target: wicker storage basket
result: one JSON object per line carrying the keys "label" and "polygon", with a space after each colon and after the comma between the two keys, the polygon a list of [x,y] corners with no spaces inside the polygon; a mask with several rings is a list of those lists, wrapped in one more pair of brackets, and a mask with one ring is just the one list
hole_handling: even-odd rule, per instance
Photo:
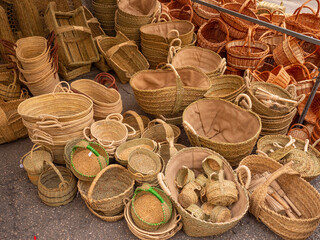
{"label": "wicker storage basket", "polygon": [[[320,91],[317,91],[314,98],[312,102],[305,118],[305,121],[315,125],[316,123],[316,121],[319,115],[320,107]],[[302,114],[303,110],[306,105],[308,99],[311,93],[309,93],[306,97],[301,104],[298,105],[298,110],[299,114]]]}
{"label": "wicker storage basket", "polygon": [[17,111],[18,105],[24,101],[24,99],[17,99],[19,100],[14,100],[6,102],[2,102],[0,99],[0,144],[1,144],[14,141],[20,138],[26,137],[28,133],[27,130],[23,124],[22,119],[19,115]]}
{"label": "wicker storage basket", "polygon": [[[199,27],[200,27],[211,19],[214,18],[219,18],[221,13],[216,10],[198,3],[196,3],[194,2],[192,6],[194,11],[193,18],[193,23]],[[222,4],[218,1],[212,0],[206,0],[203,2],[205,2],[219,6]]]}
{"label": "wicker storage basket", "polygon": [[287,135],[290,136],[295,137],[293,138],[299,139],[303,141],[304,141],[311,138],[309,129],[304,125],[300,124],[293,124],[290,128]]}
{"label": "wicker storage basket", "polygon": [[222,49],[230,40],[228,27],[226,25],[220,18],[212,18],[206,23],[201,26],[198,31],[197,36],[197,43],[200,47],[209,49],[211,50],[219,53]]}
{"label": "wicker storage basket", "polygon": [[46,161],[48,161],[52,162],[53,160],[53,155],[50,149],[46,149],[46,148],[40,145],[34,144],[36,145],[33,145],[32,149],[21,158],[20,162],[22,166],[26,171],[29,179],[34,185],[38,185],[38,181],[41,173],[48,168],[47,167]]}
{"label": "wicker storage basket", "polygon": [[[316,148],[302,140],[298,139],[294,139],[294,144],[296,148],[293,150],[299,150],[302,152],[306,152],[306,155],[301,156],[308,156],[308,162],[309,166],[305,170],[301,171],[301,167],[299,171],[299,168],[302,163],[298,162],[299,154],[296,154],[294,151],[287,153],[287,156],[284,156],[281,162],[284,163],[288,160],[285,159],[292,159],[292,156],[296,161],[295,166],[291,166],[301,173],[301,177],[308,181],[311,181],[316,178],[320,175],[320,152]],[[272,150],[275,152],[280,149],[279,146],[284,147],[290,144],[292,138],[291,136],[277,135],[269,135],[271,136],[266,136],[260,139],[257,144],[257,150],[261,151],[265,153],[270,154]],[[307,149],[306,147],[307,144]]]}
{"label": "wicker storage basket", "polygon": [[58,73],[62,76],[65,81],[68,81],[76,78],[81,75],[88,73],[91,71],[91,64],[86,65],[79,67],[66,67],[60,60],[59,63],[59,68]]}
{"label": "wicker storage basket", "polygon": [[226,60],[221,58],[218,54],[208,49],[204,49],[199,47],[193,47],[185,47],[178,51],[173,57],[171,61],[172,65],[176,68],[178,68],[190,66],[198,68],[202,71],[211,79],[217,76],[223,75],[225,71],[226,67]]}
{"label": "wicker storage basket", "polygon": [[172,114],[180,112],[192,102],[202,97],[205,92],[210,88],[211,84],[207,75],[206,75],[201,71],[192,67],[184,67],[176,70],[172,65],[168,64],[171,69],[169,70],[147,70],[136,73],[130,80],[130,84],[133,89],[136,99],[141,108],[147,113],[154,114]]}
{"label": "wicker storage basket", "polygon": [[55,207],[65,205],[69,203],[73,200],[76,195],[77,191],[76,180],[72,173],[69,169],[62,167],[56,167],[51,161],[45,161],[52,167],[47,170],[43,171],[40,175],[38,185],[38,194],[42,202],[49,206]]}
{"label": "wicker storage basket", "polygon": [[71,88],[74,92],[86,95],[88,97],[93,101],[94,117],[97,120],[105,119],[109,114],[114,113],[121,113],[123,109],[121,96],[117,90],[111,88],[107,88],[100,84],[94,81],[87,79],[81,79],[71,83]]}
{"label": "wicker storage basket", "polygon": [[193,20],[193,16],[194,14],[192,6],[188,4],[186,4],[180,9],[173,9],[169,10],[169,14],[172,20],[186,20],[191,22]]}
{"label": "wicker storage basket", "polygon": [[5,101],[9,101],[14,100],[19,98],[21,94],[21,88],[19,83],[18,82],[18,78],[17,71],[14,69],[8,69],[9,65],[3,64],[5,65],[0,65],[0,98],[4,100]]}
{"label": "wicker storage basket", "polygon": [[151,120],[147,117],[143,115],[140,115],[135,112],[131,110],[129,110],[123,114],[124,120],[123,118],[123,123],[126,123],[136,130],[136,134],[129,137],[128,140],[138,138],[140,138],[144,131],[150,121]]}
{"label": "wicker storage basket", "polygon": [[224,76],[219,76],[211,79],[212,85],[210,89],[205,93],[204,97],[207,98],[212,99],[210,98],[219,99],[224,99],[228,101],[233,102],[239,94],[240,94],[246,91],[246,86],[243,78],[237,75],[222,75]]}
{"label": "wicker storage basket", "polygon": [[73,11],[68,13],[62,12],[57,12],[55,3],[51,2],[49,5],[45,15],[45,20],[48,27],[50,31],[54,31],[57,36],[59,47],[58,51],[60,59],[66,67],[78,67],[86,65],[99,61],[99,55],[92,37],[92,33],[87,23],[84,13],[84,9],[81,7]]}
{"label": "wicker storage basket", "polygon": [[[308,183],[299,177],[296,172],[291,169],[290,165],[283,166],[280,164],[267,157],[252,155],[242,160],[240,164],[248,167],[253,175],[263,173],[267,171],[271,172],[272,174],[265,183],[255,189],[253,193],[250,197],[250,207],[249,211],[260,221],[267,225],[271,230],[280,236],[285,239],[307,239],[317,227],[319,223],[320,215],[320,194]],[[266,205],[265,200],[268,187],[275,179],[282,189],[302,214],[303,217],[295,219],[283,216],[273,211]],[[240,181],[245,179],[245,174],[240,174],[239,179]]]}
{"label": "wicker storage basket", "polygon": [[119,214],[123,211],[124,207],[123,199],[127,198],[131,198],[133,195],[134,181],[131,177],[127,169],[119,165],[114,164],[107,167],[100,171],[96,177],[93,181],[89,188],[87,198],[89,206],[96,211],[101,211],[107,216],[114,216]]}
{"label": "wicker storage basket", "polygon": [[213,223],[196,218],[186,211],[178,202],[178,197],[179,193],[175,181],[178,170],[184,165],[189,168],[196,169],[201,171],[202,165],[202,161],[207,157],[211,155],[218,155],[218,154],[209,149],[201,148],[188,148],[180,151],[169,160],[165,173],[165,178],[161,177],[164,175],[158,175],[159,183],[164,191],[171,199],[174,205],[182,217],[183,227],[186,234],[193,237],[202,237],[221,234],[227,231],[236,225],[247,212],[249,205],[249,201],[247,193],[239,184],[234,176],[233,171],[228,162],[219,155],[223,160],[226,179],[233,181],[236,185],[239,192],[239,200],[231,206],[232,218],[230,221],[223,223]]}
{"label": "wicker storage basket", "polygon": [[258,40],[263,43],[268,44],[270,51],[270,53],[273,53],[274,49],[285,40],[285,36],[279,32],[271,31],[272,30],[264,32],[261,36],[260,36]]}
{"label": "wicker storage basket", "polygon": [[104,1],[94,0],[92,2],[92,3],[94,14],[101,24],[101,26],[105,33],[110,36],[114,36],[115,34],[115,24],[114,19],[115,17],[115,13],[117,9],[117,0]]}
{"label": "wicker storage basket", "polygon": [[[208,99],[201,99],[189,105],[185,110],[183,114],[183,125],[189,139],[189,140],[193,146],[206,147],[216,151],[226,158],[231,165],[232,166],[237,166],[242,158],[250,154],[259,136],[261,129],[261,120],[258,115],[250,111],[245,110],[231,103],[224,100]],[[250,131],[246,126],[250,125]]]}

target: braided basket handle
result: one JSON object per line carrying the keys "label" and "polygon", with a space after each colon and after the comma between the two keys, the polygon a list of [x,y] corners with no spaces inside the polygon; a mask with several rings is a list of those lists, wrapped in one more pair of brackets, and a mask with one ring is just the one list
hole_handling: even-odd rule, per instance
{"label": "braided basket handle", "polygon": [[285,174],[287,174],[295,176],[299,176],[301,175],[290,167],[294,163],[291,161],[271,174],[272,175],[268,178],[266,182],[259,186],[255,189],[251,196],[251,201],[252,205],[250,207],[252,214],[257,217],[258,219],[260,214],[261,208],[263,205],[268,192],[268,188],[272,182],[281,176]]}
{"label": "braided basket handle", "polygon": [[[242,181],[238,181],[247,189],[248,189],[251,183],[252,177],[250,169],[246,166],[244,165],[239,166],[236,170],[235,170],[238,177],[240,171],[243,170],[246,172],[247,176],[247,180],[245,184],[243,183],[242,182]],[[239,178],[237,179],[239,180]]]}
{"label": "braided basket handle", "polygon": [[171,197],[171,193],[165,182],[165,177],[163,173],[161,171],[157,176],[158,182],[160,186],[167,196],[168,195],[170,197]]}
{"label": "braided basket handle", "polygon": [[68,187],[68,182],[64,179],[62,175],[58,169],[53,163],[53,162],[50,161],[46,159],[44,161],[53,169],[58,176],[61,182],[59,185],[59,189],[65,188]]}
{"label": "braided basket handle", "polygon": [[107,116],[105,120],[107,121],[112,120],[122,123],[123,119],[123,116],[119,113],[112,113],[108,115]]}
{"label": "braided basket handle", "polygon": [[145,130],[144,126],[143,121],[140,115],[135,112],[135,111],[130,110],[126,112],[123,115],[124,118],[129,115],[133,116],[137,123],[141,134],[145,131]]}
{"label": "braided basket handle", "polygon": [[151,121],[150,121],[148,125],[148,129],[149,128],[153,126],[157,123],[161,124],[163,127],[165,131],[166,135],[166,139],[170,146],[171,148],[174,144],[174,132],[171,126],[164,121],[160,119],[155,119]]}

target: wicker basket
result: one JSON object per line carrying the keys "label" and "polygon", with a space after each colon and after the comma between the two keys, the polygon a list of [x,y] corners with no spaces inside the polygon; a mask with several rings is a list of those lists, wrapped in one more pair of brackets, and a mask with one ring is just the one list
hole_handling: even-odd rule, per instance
{"label": "wicker basket", "polygon": [[270,53],[273,53],[274,49],[285,40],[285,36],[282,34],[278,32],[272,31],[271,30],[263,33],[258,39],[261,43],[262,42],[269,45]]}
{"label": "wicker basket", "polygon": [[[201,99],[189,105],[183,113],[183,124],[189,140],[193,146],[206,147],[216,151],[226,158],[232,166],[237,166],[242,158],[250,154],[259,136],[261,129],[261,120],[258,115],[250,111],[245,110],[229,102],[223,100],[209,99]],[[250,125],[250,131],[246,126]],[[224,129],[221,133],[219,129]],[[212,116],[216,116],[213,119]]]}
{"label": "wicker basket", "polygon": [[65,163],[67,168],[71,170],[71,155],[73,147],[77,145],[87,144],[87,141],[80,138],[76,138],[67,142],[64,149],[64,157]]}
{"label": "wicker basket", "polygon": [[218,54],[208,49],[204,49],[199,47],[193,47],[185,47],[180,50],[176,53],[174,55],[171,61],[172,65],[176,68],[178,68],[190,66],[198,68],[202,71],[211,79],[224,74],[226,67],[226,60],[221,58]]}
{"label": "wicker basket", "polygon": [[79,67],[66,67],[60,60],[59,63],[59,68],[58,73],[62,76],[65,81],[68,81],[76,78],[81,75],[88,73],[91,71],[91,64],[86,65]]}
{"label": "wicker basket", "polygon": [[140,138],[144,131],[150,121],[151,120],[147,117],[143,115],[140,115],[135,112],[131,110],[129,110],[123,114],[124,120],[123,118],[123,123],[126,123],[136,130],[136,134],[129,137],[128,140],[138,138]]}
{"label": "wicker basket", "polygon": [[4,100],[5,101],[11,101],[19,98],[21,94],[21,88],[19,83],[18,82],[18,78],[17,71],[14,69],[8,69],[9,65],[5,64],[4,65],[0,65],[0,98]]}
{"label": "wicker basket", "polygon": [[59,58],[65,66],[70,67],[78,67],[90,64],[99,61],[99,55],[92,37],[92,33],[87,23],[84,13],[83,7],[78,8],[70,13],[58,12],[56,10],[56,3],[51,2],[48,7],[45,16],[45,20],[48,27],[50,31],[54,31],[57,36],[59,47],[58,54],[59,52]]}
{"label": "wicker basket", "polygon": [[293,124],[290,128],[287,135],[304,141],[311,138],[309,130],[305,125],[299,124]]}
{"label": "wicker basket", "polygon": [[213,154],[222,157],[211,150],[203,148],[188,148],[180,151],[169,160],[165,174],[165,179],[162,175],[158,175],[159,182],[162,188],[171,199],[174,205],[182,217],[183,227],[186,234],[193,237],[202,237],[221,234],[229,230],[237,224],[245,214],[249,206],[249,200],[246,192],[239,184],[234,176],[233,171],[228,162],[224,158],[224,169],[227,180],[233,181],[236,185],[239,192],[239,200],[231,206],[232,218],[230,221],[223,223],[213,223],[196,218],[186,211],[178,202],[178,195],[179,193],[175,183],[175,177],[179,169],[184,165],[190,168],[199,170],[201,171],[203,159]]}
{"label": "wicker basket", "polygon": [[[13,43],[15,40],[13,33],[10,27],[10,25],[7,14],[4,8],[0,5],[0,39],[8,41]],[[8,62],[6,54],[8,53],[4,46],[1,43],[0,45],[0,55],[2,60]]]}
{"label": "wicker basket", "polygon": [[169,14],[172,20],[186,20],[191,22],[193,18],[194,13],[193,10],[192,6],[188,4],[186,4],[180,9],[173,9],[169,10]]}
{"label": "wicker basket", "polygon": [[[130,84],[133,89],[136,99],[141,108],[147,113],[158,115],[164,114],[173,114],[181,111],[192,102],[202,97],[205,92],[210,88],[211,84],[207,75],[206,75],[201,71],[192,67],[184,67],[176,70],[172,65],[168,64],[171,70],[147,70],[136,73],[130,80]],[[159,79],[165,79],[165,81],[159,81]]]}
{"label": "wicker basket", "polygon": [[88,191],[88,203],[90,207],[96,211],[101,211],[107,216],[113,216],[117,215],[123,211],[124,207],[123,199],[127,198],[131,198],[133,195],[134,181],[131,177],[127,169],[119,165],[114,164],[107,167],[100,171],[96,177],[93,181]]}
{"label": "wicker basket", "polygon": [[[263,173],[267,171],[271,172],[272,174],[265,183],[255,189],[253,193],[250,197],[250,207],[249,211],[258,219],[268,226],[271,230],[283,238],[288,239],[307,239],[317,227],[319,223],[320,215],[320,195],[311,185],[299,177],[296,172],[291,169],[290,165],[283,166],[269,158],[261,156],[252,155],[242,160],[240,164],[248,167],[253,175]],[[302,214],[303,217],[295,219],[283,216],[271,210],[265,203],[265,199],[268,187],[275,179],[288,197],[299,210]],[[239,181],[244,180],[245,175],[240,174]]]}
{"label": "wicker basket", "polygon": [[[305,117],[305,121],[306,121],[315,125],[316,123],[316,121],[319,115],[320,107],[320,91],[317,91],[313,100],[308,111],[306,116]],[[309,97],[311,93],[306,96],[306,97],[302,102],[302,103],[298,105],[298,110],[299,114],[303,114],[302,113]]]}
{"label": "wicker basket", "polygon": [[[218,18],[220,17],[220,13],[216,10],[198,3],[196,3],[194,2],[192,6],[194,11],[193,18],[193,23],[199,27],[200,27],[211,19],[214,18]],[[221,5],[220,2],[213,0],[207,0],[203,1],[205,2],[219,6]]]}
{"label": "wicker basket", "polygon": [[50,161],[45,161],[52,167],[47,170],[43,171],[40,175],[38,185],[38,194],[43,203],[47,204],[46,205],[55,207],[65,205],[69,203],[73,200],[76,195],[77,191],[76,180],[72,173],[69,169],[62,167],[57,167]]}

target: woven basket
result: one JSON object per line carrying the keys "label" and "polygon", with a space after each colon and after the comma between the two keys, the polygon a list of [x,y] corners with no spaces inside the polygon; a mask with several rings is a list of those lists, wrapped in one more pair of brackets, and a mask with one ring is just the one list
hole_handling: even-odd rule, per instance
{"label": "woven basket", "polygon": [[81,75],[88,73],[91,71],[91,64],[86,65],[79,67],[66,67],[60,60],[59,62],[59,69],[58,71],[61,76],[62,76],[65,81],[68,81],[76,78]]}
{"label": "woven basket", "polygon": [[[249,211],[258,219],[268,226],[271,230],[283,238],[288,239],[307,239],[317,227],[319,223],[320,213],[320,204],[319,200],[320,196],[318,192],[308,183],[299,177],[296,172],[291,169],[289,165],[283,166],[269,158],[261,156],[252,155],[244,159],[240,164],[248,167],[253,175],[267,171],[271,172],[272,174],[265,183],[255,189],[253,193],[250,197],[250,207]],[[299,210],[302,214],[302,218],[293,219],[279,214],[271,210],[265,203],[265,199],[268,187],[275,179],[288,197]],[[245,176],[240,174],[239,181],[243,180]]]}
{"label": "woven basket", "polygon": [[[0,7],[0,39],[8,41],[13,43],[15,40],[13,33],[10,27],[10,25],[6,11],[1,5]],[[2,60],[7,61],[6,53],[7,54],[8,53],[4,46],[1,43],[0,46],[0,55]]]}
{"label": "woven basket", "polygon": [[99,55],[92,37],[92,33],[87,23],[84,13],[83,7],[78,8],[70,13],[58,12],[56,10],[56,4],[51,2],[48,7],[45,16],[45,20],[48,27],[50,31],[54,31],[57,36],[59,48],[58,52],[59,54],[59,58],[63,63],[65,65],[69,67],[78,67],[86,65],[99,61]]}
{"label": "woven basket", "polygon": [[35,143],[30,151],[23,156],[20,161],[23,167],[26,171],[29,179],[34,185],[38,185],[38,181],[41,173],[45,170],[47,169],[46,161],[48,161],[52,162],[53,158],[53,154],[52,154],[51,150],[45,148],[40,145],[38,147]]}
{"label": "woven basket", "polygon": [[257,64],[259,63],[260,59],[267,55],[269,52],[269,46],[265,43],[253,40],[252,35],[252,30],[250,27],[246,40],[237,40],[226,43],[227,59],[228,65],[240,69],[245,70],[249,68],[256,68]]}
{"label": "woven basket", "polygon": [[123,199],[127,198],[131,198],[133,195],[134,181],[131,177],[127,169],[119,165],[114,164],[107,167],[100,171],[90,186],[87,197],[89,206],[96,211],[101,211],[107,216],[113,216],[117,215],[123,211],[124,207]]}
{"label": "woven basket", "polygon": [[137,138],[139,139],[134,139],[126,142],[120,145],[117,149],[115,153],[115,158],[118,163],[124,166],[127,166],[130,153],[137,149],[144,148],[154,152],[157,152],[158,150],[158,144],[154,141],[150,139],[144,138]]}
{"label": "woven basket", "polygon": [[[320,91],[317,91],[313,100],[308,111],[306,116],[305,117],[305,121],[310,122],[308,123],[316,124],[316,121],[319,115],[320,107]],[[306,105],[308,99],[311,93],[306,96],[306,97],[302,102],[302,103],[298,105],[298,111],[300,115],[302,114],[303,110]]]}
{"label": "woven basket", "polygon": [[285,39],[284,35],[280,34],[279,32],[271,31],[267,31],[263,33],[258,39],[261,43],[262,42],[269,45],[270,53],[273,53],[274,49],[285,40]]}
{"label": "woven basket", "polygon": [[175,54],[174,55],[171,61],[172,65],[176,68],[191,66],[199,69],[205,73],[210,79],[217,76],[223,75],[226,68],[226,60],[221,58],[218,54],[208,49],[204,49],[199,47],[184,47]]}
{"label": "woven basket", "polygon": [[188,4],[186,4],[180,9],[173,9],[169,10],[169,14],[172,20],[186,20],[191,22],[193,18],[194,13],[193,10],[192,6]]}
{"label": "woven basket", "polygon": [[222,75],[224,76],[219,76],[211,79],[212,85],[210,89],[206,92],[204,96],[205,98],[214,99],[225,99],[225,100],[233,102],[239,94],[244,93],[242,92],[246,91],[246,86],[242,77],[235,75]]}
{"label": "woven basket", "polygon": [[[148,138],[153,140],[160,144],[168,143],[167,142],[167,140],[173,138],[175,143],[176,143],[181,133],[181,132],[180,128],[174,125],[170,125],[164,122],[163,120],[159,119],[155,119],[148,124],[148,128],[145,131],[141,136],[141,138]],[[173,132],[173,137],[172,134],[172,130]],[[155,124],[158,123],[160,124]]]}
{"label": "woven basket", "polygon": [[72,150],[74,146],[84,144],[82,143],[83,141],[85,145],[87,141],[80,138],[75,138],[77,139],[73,139],[67,142],[64,149],[64,157],[65,163],[67,168],[71,170],[71,156]]}
{"label": "woven basket", "polygon": [[201,170],[203,159],[211,155],[216,155],[221,156],[211,150],[203,148],[188,148],[180,151],[169,160],[165,174],[165,179],[158,175],[159,182],[162,188],[171,199],[174,205],[182,217],[183,227],[186,234],[193,237],[202,237],[221,234],[229,230],[237,224],[245,214],[249,206],[249,202],[247,193],[239,184],[234,176],[233,171],[228,162],[224,158],[224,168],[226,179],[235,182],[239,193],[239,200],[231,206],[232,218],[230,221],[223,223],[213,223],[198,219],[193,216],[184,209],[182,207],[178,202],[178,195],[179,193],[175,183],[175,177],[179,169],[184,165],[193,169]]}
{"label": "woven basket", "polygon": [[20,138],[26,137],[28,133],[27,130],[23,124],[22,120],[17,111],[17,109],[20,103],[21,103],[26,99],[17,99],[19,100],[15,100],[6,102],[1,102],[0,100],[0,144],[1,144],[14,141]]}
{"label": "woven basket", "polygon": [[[204,93],[208,90],[211,85],[208,76],[198,69],[191,67],[184,67],[176,70],[172,65],[168,64],[171,70],[147,70],[136,73],[130,80],[130,84],[133,89],[136,99],[141,108],[147,113],[154,114],[173,114],[181,111],[192,102],[202,97]],[[158,79],[165,79],[165,81],[161,81],[161,85]]]}
{"label": "woven basket", "polygon": [[[133,197],[131,201],[131,206],[130,211],[133,222],[141,229],[147,231],[155,231],[161,226],[167,223],[171,219],[172,213],[172,204],[170,199],[161,189],[157,188],[152,188],[149,184],[145,184],[141,187],[136,189]],[[150,211],[150,208],[153,208],[153,211]]]}
{"label": "woven basket", "polygon": [[143,115],[140,115],[135,112],[131,110],[129,110],[123,114],[124,120],[123,118],[123,123],[125,123],[129,125],[136,130],[136,134],[129,137],[128,140],[136,138],[140,138],[144,131],[150,121],[151,120],[147,117]]}
{"label": "woven basket", "polygon": [[[201,99],[189,105],[185,110],[183,114],[183,124],[189,140],[193,146],[202,146],[216,151],[226,158],[232,166],[237,166],[242,158],[250,154],[257,140],[261,130],[261,120],[258,115],[250,111],[245,110],[233,104],[223,100],[209,99]],[[250,131],[244,126],[247,126],[250,125]],[[219,129],[224,129],[221,133]],[[216,116],[213,119],[212,116]]]}
{"label": "woven basket", "polygon": [[177,214],[175,209],[173,207],[172,212],[172,216],[170,220],[165,224],[160,226],[157,230],[153,231],[146,231],[138,227],[134,222],[131,216],[130,210],[131,208],[131,202],[128,198],[125,201],[125,205],[124,215],[128,226],[130,231],[137,237],[141,239],[157,240],[161,239],[164,240],[169,239],[175,235],[182,228],[181,217],[179,214]]}
{"label": "woven basket", "polygon": [[[165,164],[165,166],[173,155],[169,150],[173,148],[168,144],[162,144],[160,150],[159,155],[160,153],[161,158],[164,160]],[[173,146],[176,150],[177,152],[187,147],[181,144],[174,144]]]}
{"label": "woven basket", "polygon": [[117,90],[109,88],[107,88],[96,82],[88,79],[81,79],[71,83],[71,88],[74,92],[83,94],[90,98],[93,101],[94,117],[97,120],[105,119],[109,114],[114,113],[121,113],[123,109],[121,96]]}
{"label": "woven basket", "polygon": [[10,69],[6,68],[10,65],[3,64],[5,65],[0,65],[0,97],[5,101],[11,101],[19,98],[21,94],[21,89],[20,85],[17,80],[18,80],[17,71],[14,69]]}
{"label": "woven basket", "polygon": [[77,191],[76,180],[72,173],[69,169],[62,167],[57,167],[50,161],[46,161],[51,167],[50,169],[43,171],[40,175],[38,185],[38,194],[43,203],[49,206],[53,206],[53,207],[65,205],[69,203],[73,200],[76,195]]}
{"label": "woven basket", "polygon": [[[285,164],[288,160],[286,159],[294,159],[295,163],[292,167],[301,173],[301,175],[306,181],[311,181],[320,175],[320,165],[319,156],[320,154],[318,150],[311,145],[307,143],[307,151],[304,151],[306,147],[306,142],[298,139],[293,139],[295,140],[294,144],[296,148],[281,158],[281,162]],[[291,136],[277,135],[271,135],[263,137],[259,140],[257,146],[257,150],[269,154],[271,149],[275,152],[279,150],[279,146],[284,147],[291,142]],[[304,163],[298,162],[299,154],[300,156],[302,151],[302,155],[306,160],[306,156],[309,158],[307,162],[309,166],[305,169],[301,169],[301,165]],[[294,152],[298,150],[298,154]]]}
{"label": "woven basket", "polygon": [[[196,3],[194,2],[192,6],[194,11],[193,19],[193,23],[200,27],[211,19],[220,17],[220,13],[216,10],[198,3]],[[204,2],[219,6],[221,5],[218,1],[212,0],[205,0]]]}
{"label": "woven basket", "polygon": [[228,28],[225,23],[218,18],[212,18],[206,23],[201,26],[198,31],[197,36],[197,43],[200,47],[209,49],[216,52],[220,52],[222,49],[226,44],[226,43],[230,41],[229,32]]}
{"label": "woven basket", "polygon": [[311,138],[310,133],[308,129],[305,125],[299,124],[293,124],[290,128],[287,135],[301,140],[304,141]]}

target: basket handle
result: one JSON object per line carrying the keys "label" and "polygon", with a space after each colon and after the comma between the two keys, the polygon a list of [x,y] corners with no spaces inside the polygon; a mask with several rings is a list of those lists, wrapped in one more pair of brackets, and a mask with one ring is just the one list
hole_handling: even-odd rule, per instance
{"label": "basket handle", "polygon": [[180,36],[180,34],[178,30],[174,29],[173,29],[169,31],[167,35],[167,40],[168,42],[169,36],[173,33],[177,34],[175,35],[177,36],[173,38],[179,38]]}
{"label": "basket handle", "polygon": [[20,168],[23,168],[23,164],[25,157],[29,155],[29,153],[32,160],[32,157],[33,151],[34,151],[40,148],[42,145],[38,144],[34,144],[31,150],[29,151],[20,158]]}
{"label": "basket handle", "polygon": [[252,0],[246,0],[242,5],[239,11],[239,13],[243,13],[242,12],[246,7],[247,9],[247,7]]}
{"label": "basket handle", "polygon": [[[52,93],[56,93],[57,89],[60,89],[62,92],[67,93],[73,93],[70,86],[68,82],[64,81],[62,81],[58,83],[55,87]],[[63,87],[62,85],[63,83],[67,85],[67,87]]]}
{"label": "basket handle", "polygon": [[[169,49],[167,59],[167,63],[173,64],[172,63],[172,61],[177,52],[177,50],[174,46],[170,46]],[[158,69],[159,64],[161,64],[160,62],[157,66]]]}
{"label": "basket handle", "polygon": [[107,116],[105,120],[107,121],[112,120],[122,123],[123,119],[123,116],[119,113],[112,113],[108,115]]}
{"label": "basket handle", "polygon": [[302,127],[302,129],[306,134],[307,132],[307,136],[309,136],[306,138],[310,139],[310,133],[308,129],[305,125],[297,123],[295,124],[293,124],[290,128],[287,134],[288,135],[290,135],[290,132],[293,131],[294,128],[297,127]]}
{"label": "basket handle", "polygon": [[[307,68],[310,78],[311,79],[314,75],[318,75],[319,74],[314,74],[318,72],[318,67],[313,64],[314,63],[309,62],[305,62],[303,65]],[[311,66],[313,68],[310,72],[309,69],[307,67],[307,65]]]}
{"label": "basket handle", "polygon": [[167,67],[171,68],[176,77],[176,99],[174,105],[173,111],[172,112],[173,114],[179,112],[180,108],[181,109],[183,98],[183,94],[184,90],[183,87],[183,83],[180,76],[175,68],[172,64],[166,64]]}
{"label": "basket handle", "polygon": [[166,185],[165,182],[165,178],[163,173],[161,171],[157,176],[158,182],[160,186],[167,196],[168,195],[170,198],[171,194],[171,193],[169,189]]}
{"label": "basket handle", "polygon": [[307,0],[303,5],[300,6],[302,7],[297,8],[294,13],[295,15],[295,21],[297,21],[302,9],[305,8],[311,9],[314,15],[318,17],[319,16],[320,4],[319,0],[316,0],[318,7],[316,12],[314,14],[314,11],[310,8],[307,6],[305,5],[308,4],[310,1],[311,3],[311,0]]}
{"label": "basket handle", "polygon": [[251,200],[252,205],[250,207],[252,214],[258,218],[259,218],[260,213],[263,202],[264,202],[268,192],[268,188],[271,184],[274,181],[281,176],[285,174],[293,175],[295,176],[299,176],[301,175],[290,167],[294,163],[291,161],[271,174],[271,175],[266,181],[266,182],[259,186],[255,189],[251,196]]}
{"label": "basket handle", "polygon": [[94,139],[89,138],[89,136],[87,134],[87,130],[90,130],[90,127],[85,127],[83,130],[83,135],[87,141],[92,142],[96,140]]}
{"label": "basket handle", "polygon": [[241,181],[241,184],[247,189],[248,189],[251,183],[252,177],[250,169],[246,166],[244,165],[239,166],[236,170],[235,169],[237,175],[239,175],[239,173],[242,169],[243,170],[246,172],[247,176],[247,180],[245,184],[244,185]]}
{"label": "basket handle", "polygon": [[130,110],[126,112],[123,115],[124,119],[127,115],[129,115],[133,116],[137,123],[141,134],[142,136],[142,134],[145,130],[142,118],[141,117],[141,116],[134,111],[132,110]]}
{"label": "basket handle", "polygon": [[135,193],[135,195],[139,192],[143,191],[148,192],[152,194],[162,203],[164,203],[165,202],[163,198],[159,195],[159,193],[154,190],[148,183],[147,185],[145,185],[141,187],[136,188]]}
{"label": "basket handle", "polygon": [[230,40],[229,30],[225,22],[218,18],[213,18],[211,19],[206,23],[209,24],[217,22],[220,26],[222,26],[224,28],[226,35],[226,41],[229,42]]}
{"label": "basket handle", "polygon": [[128,136],[131,137],[135,136],[136,135],[136,131],[133,127],[126,123],[123,123],[127,129],[131,129],[131,133],[128,132]]}
{"label": "basket handle", "polygon": [[112,58],[112,57],[118,50],[124,46],[133,46],[137,48],[138,48],[136,44],[133,40],[128,40],[130,41],[123,42],[112,47],[108,50],[107,50],[106,54],[107,58]]}
{"label": "basket handle", "polygon": [[[108,88],[113,88],[117,90],[118,92],[118,88],[116,84],[116,79],[111,74],[104,72],[102,73],[97,74],[95,78],[94,77],[94,81],[103,85],[107,87]],[[108,84],[107,86],[105,85]]]}
{"label": "basket handle", "polygon": [[247,94],[242,93],[238,95],[235,100],[235,104],[239,105],[239,107],[241,103],[241,99],[244,99],[246,101],[244,105],[243,103],[244,107],[248,110],[251,110],[252,108],[252,102],[250,98]]}
{"label": "basket handle", "polygon": [[255,70],[258,70],[259,68],[260,65],[262,67],[266,58],[271,57],[274,55],[272,54],[267,54],[266,56],[262,57],[256,66]]}
{"label": "basket handle", "polygon": [[149,128],[153,126],[157,123],[161,124],[163,127],[165,131],[166,135],[166,139],[170,146],[173,145],[174,141],[174,132],[171,126],[164,121],[160,119],[155,119],[151,121],[150,121],[148,125],[148,129]]}
{"label": "basket handle", "polygon": [[78,31],[89,34],[92,34],[92,32],[90,28],[81,26],[61,26],[56,29],[56,33],[57,35],[68,32],[73,31]]}
{"label": "basket handle", "polygon": [[193,9],[190,4],[187,4],[185,5],[181,8],[179,12],[179,17],[177,18],[181,19],[181,15],[182,15],[184,10],[189,9],[190,11],[190,18],[187,20],[191,22],[193,18],[194,13],[193,10]]}
{"label": "basket handle", "polygon": [[[161,13],[160,13],[158,17],[155,17],[153,18],[151,23],[155,23],[162,22],[172,21],[172,19],[167,13],[163,12]],[[163,16],[166,18],[161,17]]]}
{"label": "basket handle", "polygon": [[50,165],[58,176],[61,182],[59,185],[60,190],[61,189],[64,188],[68,186],[68,182],[64,179],[62,175],[56,166],[50,161],[46,159],[44,159],[45,162]]}

